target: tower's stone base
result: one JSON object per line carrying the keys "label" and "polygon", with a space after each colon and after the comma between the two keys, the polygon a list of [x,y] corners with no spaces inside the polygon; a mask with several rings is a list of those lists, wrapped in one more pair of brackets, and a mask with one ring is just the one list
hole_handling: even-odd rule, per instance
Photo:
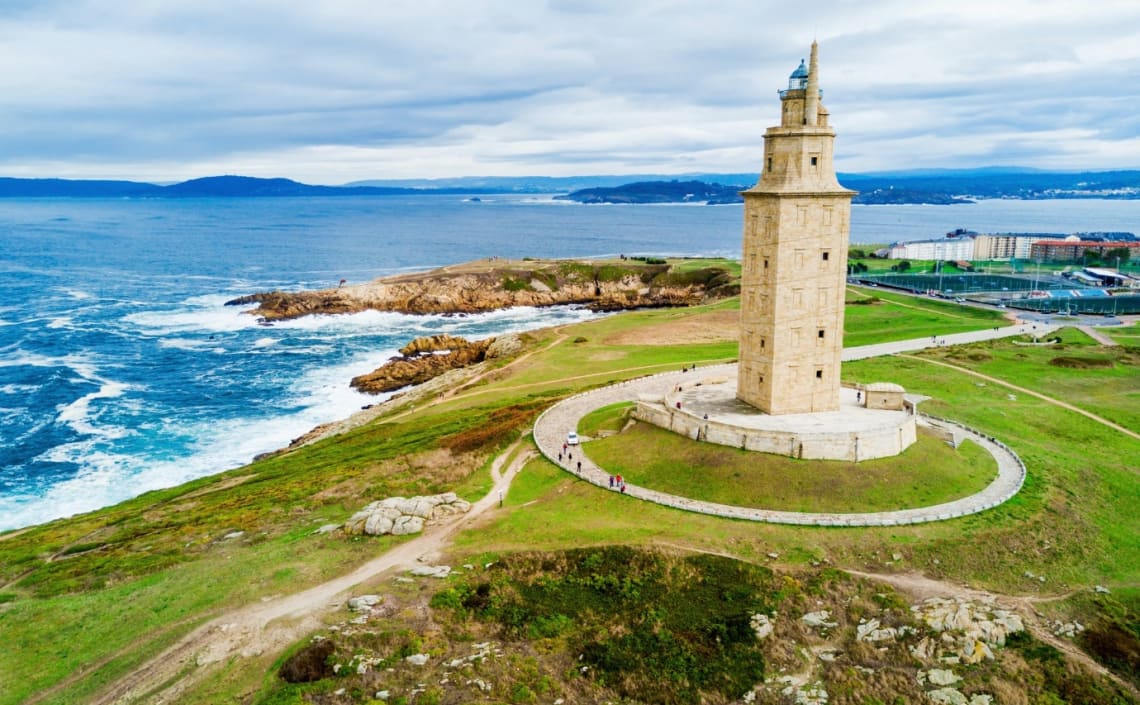
{"label": "tower's stone base", "polygon": [[692,379],[653,398],[642,396],[633,414],[638,419],[694,439],[733,447],[806,459],[860,461],[897,455],[916,441],[915,406],[908,401],[902,410],[869,409],[864,406],[862,389],[842,388],[839,411],[770,416],[737,399],[735,376],[701,377],[698,370],[691,370]]}

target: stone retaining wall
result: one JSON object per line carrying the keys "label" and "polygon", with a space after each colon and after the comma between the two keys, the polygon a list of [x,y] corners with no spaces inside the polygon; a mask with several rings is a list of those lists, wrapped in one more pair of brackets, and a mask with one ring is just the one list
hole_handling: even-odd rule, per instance
{"label": "stone retaining wall", "polygon": [[633,414],[634,418],[696,440],[754,451],[812,460],[842,460],[855,462],[898,455],[916,441],[915,417],[911,415],[904,416],[897,426],[856,432],[810,433],[740,427],[716,421],[699,418],[692,414],[671,408],[661,402],[638,401]]}

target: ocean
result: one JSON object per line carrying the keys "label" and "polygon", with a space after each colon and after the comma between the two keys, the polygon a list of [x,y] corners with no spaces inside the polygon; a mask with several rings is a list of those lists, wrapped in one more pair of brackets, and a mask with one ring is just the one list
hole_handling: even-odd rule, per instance
{"label": "ocean", "polygon": [[[148,200],[0,199],[0,531],[104,507],[148,491],[240,466],[258,454],[279,448],[319,424],[335,420],[382,399],[353,391],[348,379],[376,368],[413,337],[443,332],[475,338],[589,319],[597,315],[579,308],[519,309],[459,317],[375,313],[311,317],[267,327],[224,301],[257,291],[335,287],[342,278],[354,283],[393,273],[494,256],[510,259],[602,256],[624,254],[740,256],[741,215],[739,206],[584,206],[528,196],[403,196],[324,198]],[[972,206],[856,206],[852,213],[852,242],[867,243],[935,237],[956,227],[1003,232],[1135,231],[1140,225],[1140,201],[988,201]]]}

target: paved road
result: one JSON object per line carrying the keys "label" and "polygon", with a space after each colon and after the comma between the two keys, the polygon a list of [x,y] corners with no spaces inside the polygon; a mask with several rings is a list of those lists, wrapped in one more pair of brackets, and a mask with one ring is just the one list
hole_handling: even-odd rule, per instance
{"label": "paved road", "polygon": [[913,339],[861,346],[844,348],[842,355],[842,361],[850,361],[905,352],[913,352],[929,348],[978,342],[1020,335],[1042,336],[1057,330],[1060,326],[1042,323],[1020,322],[1015,325],[928,338]]}
{"label": "paved road", "polygon": [[[734,506],[701,501],[627,484],[626,493],[630,497],[684,510],[730,518],[773,523],[825,526],[882,526],[923,523],[960,517],[989,509],[1006,501],[1020,490],[1026,475],[1025,465],[1012,450],[995,439],[956,423],[924,416],[920,420],[947,428],[977,443],[993,455],[998,465],[998,477],[981,492],[966,498],[934,506],[885,512],[843,514],[790,512]],[[534,437],[540,451],[550,460],[568,472],[609,491],[610,473],[590,460],[580,446],[569,448],[569,457],[558,458],[567,432],[576,428],[581,417],[598,408],[614,403],[637,400],[641,395],[660,395],[677,385],[693,379],[692,373],[676,371],[632,380],[573,396],[549,408],[535,422]],[[843,360],[852,360],[923,349],[934,346],[974,342],[1027,333],[1044,334],[1056,328],[1040,324],[1027,324],[980,331],[844,349]],[[734,374],[735,364],[700,368],[700,375]]]}

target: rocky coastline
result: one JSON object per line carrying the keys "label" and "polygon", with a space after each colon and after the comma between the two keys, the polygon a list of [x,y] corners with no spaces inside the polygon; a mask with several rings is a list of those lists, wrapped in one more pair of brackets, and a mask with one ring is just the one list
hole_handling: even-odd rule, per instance
{"label": "rocky coastline", "polygon": [[418,273],[384,277],[371,282],[314,291],[289,292],[275,291],[257,293],[228,301],[225,305],[257,305],[247,312],[268,323],[319,314],[342,314],[373,310],[411,314],[458,314],[487,312],[517,306],[581,305],[601,311],[693,305],[738,293],[740,285],[724,269],[715,267],[682,272],[667,264],[651,264],[628,259],[613,261],[525,260],[516,264],[495,258]]}
{"label": "rocky coastline", "polygon": [[442,334],[416,339],[400,350],[400,356],[390,358],[388,362],[372,372],[354,377],[349,384],[362,392],[378,394],[397,390],[410,385],[424,383],[450,370],[464,368],[491,358],[502,356],[505,347],[515,347],[507,345],[493,346],[498,338],[490,338],[478,341],[469,341],[461,337]]}

